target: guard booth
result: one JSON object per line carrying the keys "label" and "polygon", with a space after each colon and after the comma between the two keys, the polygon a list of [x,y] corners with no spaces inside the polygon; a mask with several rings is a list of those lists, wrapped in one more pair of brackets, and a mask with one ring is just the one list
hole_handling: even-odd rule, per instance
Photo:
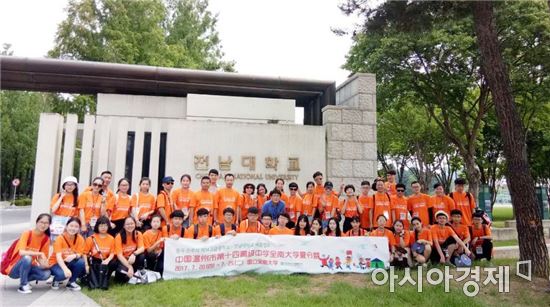
{"label": "guard booth", "polygon": [[542,219],[549,219],[550,217],[550,212],[548,198],[548,187],[544,185],[540,186],[536,186],[536,194],[537,200],[541,214]]}

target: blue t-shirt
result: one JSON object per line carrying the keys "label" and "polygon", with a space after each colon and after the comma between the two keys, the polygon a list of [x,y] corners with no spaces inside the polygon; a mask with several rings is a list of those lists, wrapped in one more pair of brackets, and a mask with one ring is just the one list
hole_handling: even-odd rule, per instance
{"label": "blue t-shirt", "polygon": [[275,221],[277,220],[279,215],[283,213],[284,213],[285,208],[285,204],[283,201],[279,201],[277,205],[276,205],[270,200],[265,203],[264,204],[262,208],[262,214],[266,212],[270,214],[274,222]]}

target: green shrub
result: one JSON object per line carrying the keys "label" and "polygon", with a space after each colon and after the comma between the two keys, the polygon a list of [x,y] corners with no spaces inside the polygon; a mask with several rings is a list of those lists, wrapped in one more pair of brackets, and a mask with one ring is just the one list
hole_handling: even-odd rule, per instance
{"label": "green shrub", "polygon": [[15,201],[15,205],[18,206],[30,206],[32,203],[32,199],[28,198],[22,198],[20,199],[16,199]]}

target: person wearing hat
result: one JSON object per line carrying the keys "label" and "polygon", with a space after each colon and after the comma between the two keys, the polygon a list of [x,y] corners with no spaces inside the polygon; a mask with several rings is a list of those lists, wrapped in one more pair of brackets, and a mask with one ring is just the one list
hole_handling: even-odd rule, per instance
{"label": "person wearing hat", "polygon": [[323,228],[326,228],[328,224],[328,220],[332,217],[336,217],[336,210],[339,209],[339,200],[337,196],[333,192],[333,183],[330,181],[325,181],[324,186],[325,191],[319,198],[317,204],[317,212],[316,217],[320,217],[323,223]]}
{"label": "person wearing hat", "polygon": [[162,224],[166,225],[170,223],[169,218],[172,212],[176,210],[175,205],[172,201],[171,196],[171,191],[174,185],[174,179],[170,176],[166,176],[161,181],[162,185],[162,189],[159,193],[157,197],[156,203],[156,207],[160,216],[161,216],[163,220]]}
{"label": "person wearing hat", "polygon": [[433,263],[439,263],[443,264],[447,263],[451,263],[450,259],[458,245],[463,248],[467,256],[471,256],[471,253],[461,239],[457,235],[451,227],[447,225],[448,215],[445,211],[440,210],[435,214],[437,222],[431,229],[435,252],[432,252],[431,259]]}
{"label": "person wearing hat", "polygon": [[68,217],[78,216],[77,205],[78,195],[78,183],[77,179],[73,176],[69,176],[64,178],[61,184],[61,189],[60,193],[56,193],[52,198],[50,210],[52,215]]}

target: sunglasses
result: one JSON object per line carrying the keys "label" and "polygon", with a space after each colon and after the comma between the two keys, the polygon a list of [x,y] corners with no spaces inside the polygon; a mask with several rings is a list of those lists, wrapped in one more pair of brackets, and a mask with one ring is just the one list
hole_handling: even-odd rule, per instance
{"label": "sunglasses", "polygon": [[97,187],[101,187],[104,185],[97,183],[93,183],[92,186]]}
{"label": "sunglasses", "polygon": [[164,184],[172,185],[175,183],[173,182],[168,182]]}
{"label": "sunglasses", "polygon": [[399,189],[395,191],[399,192],[404,192],[406,190]]}
{"label": "sunglasses", "polygon": [[296,188],[291,188],[288,190],[295,191],[298,189]]}

